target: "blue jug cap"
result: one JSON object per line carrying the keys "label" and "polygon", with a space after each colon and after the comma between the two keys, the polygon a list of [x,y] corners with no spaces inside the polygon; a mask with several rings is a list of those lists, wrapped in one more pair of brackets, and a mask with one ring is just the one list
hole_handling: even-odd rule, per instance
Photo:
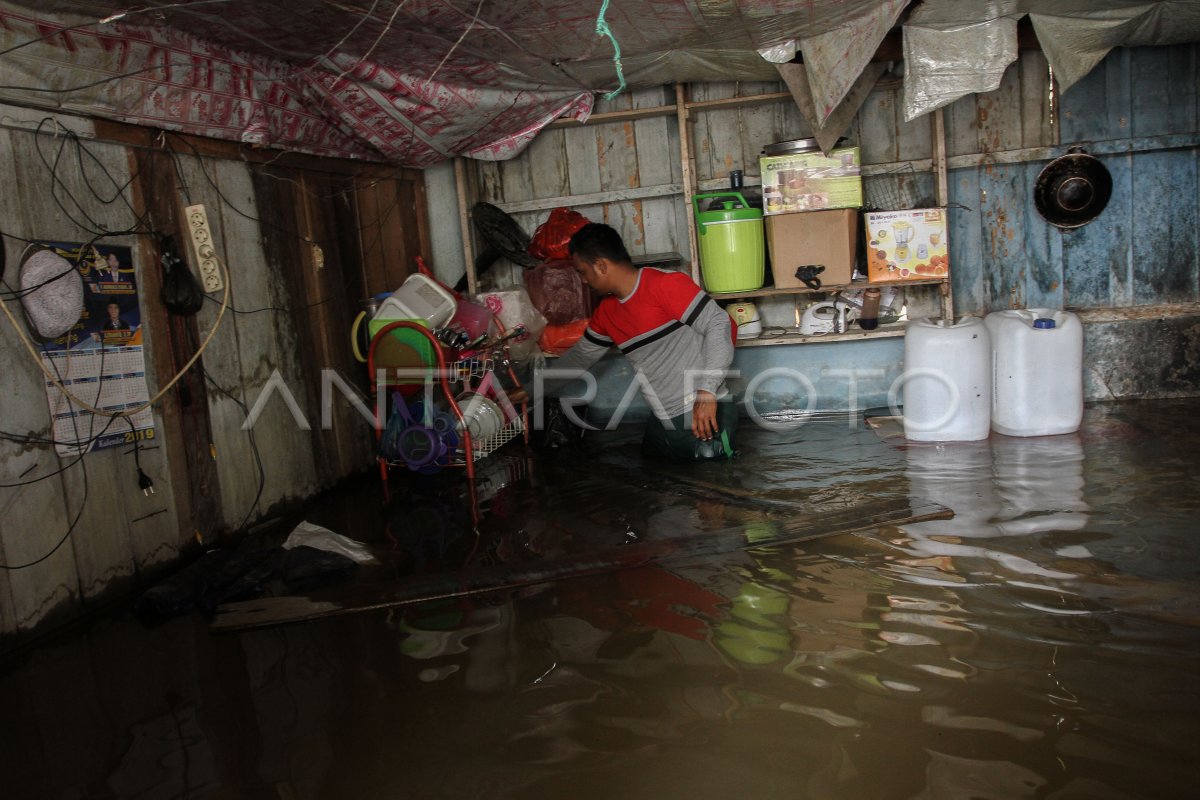
{"label": "blue jug cap", "polygon": [[1056,322],[1051,318],[1039,318],[1034,320],[1033,325],[1034,329],[1052,329],[1056,328]]}

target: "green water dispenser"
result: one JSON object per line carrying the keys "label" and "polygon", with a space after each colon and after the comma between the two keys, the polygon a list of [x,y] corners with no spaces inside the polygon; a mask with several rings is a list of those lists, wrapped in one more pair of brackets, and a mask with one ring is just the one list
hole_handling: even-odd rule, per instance
{"label": "green water dispenser", "polygon": [[[725,191],[699,194],[693,197],[699,246],[701,271],[704,285],[709,292],[717,293],[751,291],[762,287],[765,278],[763,215],[762,209],[752,208],[740,192]],[[701,203],[713,200],[717,202]]]}

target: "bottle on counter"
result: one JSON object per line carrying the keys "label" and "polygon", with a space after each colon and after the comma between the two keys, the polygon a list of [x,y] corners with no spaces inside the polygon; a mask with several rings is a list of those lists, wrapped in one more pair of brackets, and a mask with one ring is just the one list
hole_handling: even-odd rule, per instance
{"label": "bottle on counter", "polygon": [[869,288],[864,291],[861,311],[859,317],[859,325],[864,330],[873,330],[877,328],[881,293],[880,289],[876,288]]}

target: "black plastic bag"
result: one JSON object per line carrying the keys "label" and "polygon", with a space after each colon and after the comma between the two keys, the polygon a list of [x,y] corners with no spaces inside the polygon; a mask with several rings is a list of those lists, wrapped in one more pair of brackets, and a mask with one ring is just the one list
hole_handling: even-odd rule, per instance
{"label": "black plastic bag", "polygon": [[170,313],[178,315],[188,316],[197,313],[203,305],[204,294],[201,286],[188,267],[176,254],[171,237],[165,237],[161,243],[161,262],[164,273],[159,297]]}

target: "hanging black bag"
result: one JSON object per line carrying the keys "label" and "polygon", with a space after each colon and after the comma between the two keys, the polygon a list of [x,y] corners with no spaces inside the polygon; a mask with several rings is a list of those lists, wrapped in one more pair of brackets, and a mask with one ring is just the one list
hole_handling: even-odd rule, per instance
{"label": "hanging black bag", "polygon": [[184,316],[196,314],[203,305],[204,294],[201,286],[188,267],[176,254],[172,238],[168,236],[163,238],[160,244],[162,265],[164,274],[160,295],[161,300],[170,313]]}

